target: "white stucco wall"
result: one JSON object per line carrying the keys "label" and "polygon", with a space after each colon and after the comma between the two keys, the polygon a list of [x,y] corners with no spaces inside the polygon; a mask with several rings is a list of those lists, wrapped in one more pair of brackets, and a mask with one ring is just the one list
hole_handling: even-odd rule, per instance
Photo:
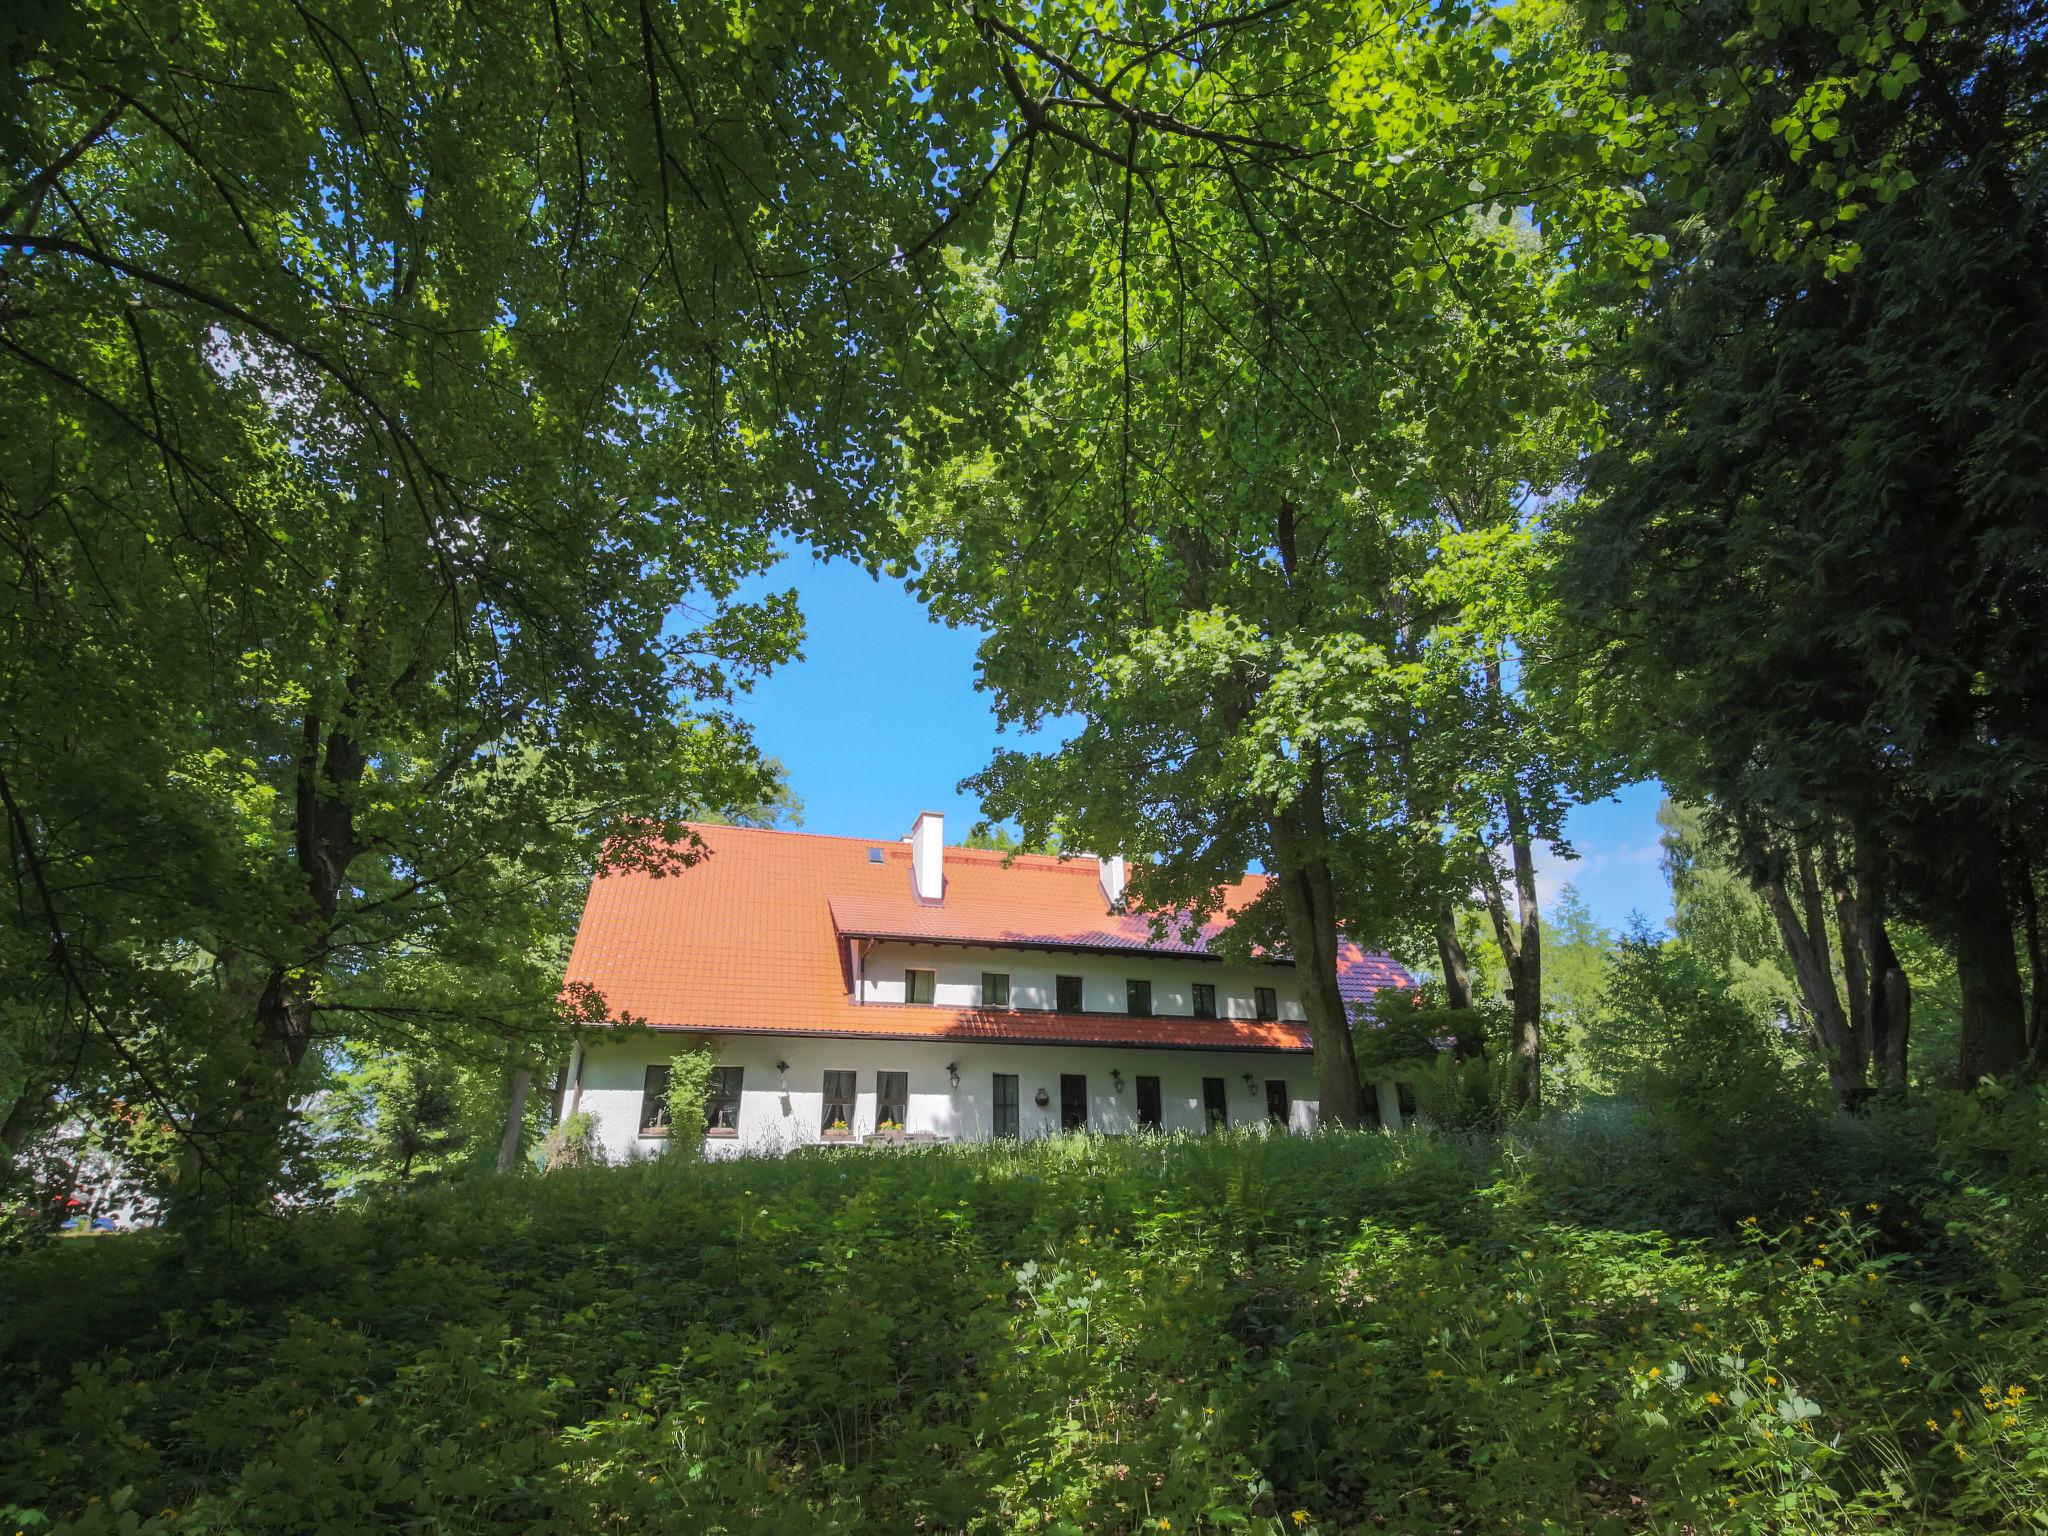
{"label": "white stucco wall", "polygon": [[[1306,1131],[1317,1124],[1313,1055],[736,1035],[709,1037],[718,1065],[744,1069],[739,1136],[706,1139],[709,1155],[773,1154],[822,1141],[823,1075],[827,1069],[855,1071],[857,1099],[852,1129],[857,1138],[876,1129],[876,1073],[903,1070],[909,1076],[908,1132],[927,1132],[953,1140],[984,1140],[993,1135],[993,1077],[1000,1072],[1018,1076],[1020,1134],[1026,1138],[1056,1133],[1060,1126],[1060,1075],[1075,1072],[1087,1077],[1089,1129],[1118,1134],[1137,1129],[1137,1076],[1159,1076],[1165,1130],[1203,1131],[1203,1077],[1222,1077],[1232,1125],[1266,1124],[1266,1080],[1284,1079],[1290,1096],[1290,1129]],[[600,1137],[614,1162],[659,1154],[669,1138],[638,1134],[646,1068],[707,1037],[679,1032],[593,1046],[582,1060],[576,1105],[595,1117]],[[1380,1087],[1380,1100],[1392,1123],[1396,1100],[1392,1083]],[[959,1068],[959,1088],[949,1083],[948,1062]],[[1122,1072],[1122,1091],[1114,1091],[1112,1071]],[[1034,1101],[1040,1088],[1048,1095],[1044,1108]]]}
{"label": "white stucco wall", "polygon": [[1219,1018],[1256,1018],[1255,987],[1274,988],[1280,1019],[1304,1019],[1292,966],[1240,966],[1138,953],[1126,955],[1062,954],[1024,950],[877,942],[868,947],[860,966],[860,1000],[870,1002],[903,1003],[906,969],[934,970],[936,1006],[978,1007],[983,971],[1010,974],[1012,1007],[1050,1009],[1055,1005],[1057,975],[1079,975],[1083,981],[1083,1003],[1086,1010],[1123,1013],[1126,1006],[1126,981],[1132,979],[1151,981],[1154,1016],[1193,1016],[1193,984],[1215,984]]}

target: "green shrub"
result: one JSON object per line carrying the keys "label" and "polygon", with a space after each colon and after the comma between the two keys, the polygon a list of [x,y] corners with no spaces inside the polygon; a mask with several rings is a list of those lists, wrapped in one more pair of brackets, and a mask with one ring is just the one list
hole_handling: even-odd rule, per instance
{"label": "green shrub", "polygon": [[42,1532],[679,1531],[1473,1532],[1992,1533],[2048,1529],[2048,1427],[2039,1411],[2048,1311],[2037,1271],[2048,1111],[2036,1092],[1971,1105],[1953,1099],[1894,1113],[1881,1129],[1829,1120],[1790,1165],[1816,1182],[1690,1238],[1671,1234],[1698,1209],[1653,1109],[1519,1120],[1507,1140],[1468,1134],[1062,1138],[1033,1143],[563,1171],[545,1180],[496,1180],[292,1217],[234,1256],[187,1252],[160,1234],[59,1245],[0,1269],[0,1514]]}
{"label": "green shrub", "polygon": [[700,1046],[677,1054],[671,1058],[666,1097],[670,1130],[664,1157],[687,1159],[701,1158],[712,1074],[716,1063],[715,1053],[709,1048]]}
{"label": "green shrub", "polygon": [[541,1148],[541,1165],[544,1172],[549,1173],[603,1166],[607,1160],[605,1149],[599,1136],[594,1116],[589,1111],[580,1111],[566,1116],[548,1131]]}

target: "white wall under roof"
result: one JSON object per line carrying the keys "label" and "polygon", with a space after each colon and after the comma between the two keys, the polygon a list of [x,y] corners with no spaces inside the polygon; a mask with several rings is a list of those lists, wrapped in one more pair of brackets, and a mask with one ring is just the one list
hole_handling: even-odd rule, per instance
{"label": "white wall under roof", "polygon": [[1144,953],[1103,954],[877,941],[868,947],[861,971],[860,1001],[880,1003],[903,1003],[906,969],[935,971],[935,1006],[963,1008],[979,1007],[983,972],[1006,972],[1011,978],[1011,1006],[1046,1010],[1054,1007],[1057,975],[1081,975],[1085,1009],[1122,1014],[1126,1007],[1126,979],[1150,980],[1154,1016],[1192,1017],[1194,983],[1216,985],[1218,1017],[1255,1019],[1255,987],[1275,988],[1280,1018],[1303,1021],[1295,972],[1291,966],[1233,966],[1214,962]]}
{"label": "white wall under roof", "polygon": [[[1290,1129],[1307,1132],[1318,1124],[1313,1056],[1307,1053],[1221,1052],[1131,1048],[746,1035],[709,1037],[717,1064],[743,1070],[739,1135],[705,1140],[711,1156],[774,1154],[823,1141],[823,1089],[826,1070],[854,1070],[857,1096],[852,1132],[858,1137],[876,1129],[876,1073],[899,1070],[908,1073],[908,1129],[952,1140],[985,1140],[993,1136],[993,1077],[1000,1072],[1018,1077],[1020,1134],[1027,1139],[1059,1130],[1061,1074],[1086,1075],[1089,1129],[1110,1134],[1137,1129],[1137,1077],[1159,1077],[1165,1130],[1203,1131],[1203,1078],[1222,1078],[1232,1125],[1266,1125],[1266,1081],[1284,1080],[1290,1101]],[[647,1066],[662,1063],[705,1037],[678,1031],[594,1046],[582,1062],[578,1106],[596,1117],[599,1136],[613,1162],[660,1154],[669,1138],[639,1134]],[[1399,1120],[1394,1084],[1379,1084],[1379,1101],[1390,1125]],[[948,1063],[960,1070],[959,1088],[950,1086]],[[1034,1103],[1040,1088],[1048,1094],[1046,1107]],[[1121,1093],[1114,1088],[1112,1072],[1122,1073]]]}

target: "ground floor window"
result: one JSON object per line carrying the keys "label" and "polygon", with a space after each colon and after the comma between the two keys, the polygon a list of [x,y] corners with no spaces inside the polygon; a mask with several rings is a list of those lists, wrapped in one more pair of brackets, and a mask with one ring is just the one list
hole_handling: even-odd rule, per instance
{"label": "ground floor window", "polygon": [[1203,1095],[1205,1122],[1207,1128],[1213,1130],[1227,1128],[1229,1123],[1226,1094],[1225,1079],[1218,1077],[1204,1077],[1203,1082]]}
{"label": "ground floor window", "polygon": [[1283,1127],[1290,1123],[1290,1101],[1286,1080],[1272,1079],[1266,1082],[1266,1097],[1267,1113],[1269,1120]]}
{"label": "ground floor window", "polygon": [[706,1131],[711,1135],[736,1134],[740,1111],[743,1069],[736,1066],[714,1068],[711,1073],[706,1110]]}
{"label": "ground floor window", "polygon": [[1018,1077],[1014,1074],[995,1074],[993,1080],[993,1134],[999,1138],[1015,1139],[1020,1135]]}
{"label": "ground floor window", "polygon": [[853,1121],[856,1093],[855,1083],[856,1073],[851,1070],[826,1070],[823,1075],[823,1101],[821,1130],[828,1133],[845,1133],[850,1131]]}
{"label": "ground floor window", "polygon": [[900,1129],[907,1126],[908,1080],[906,1071],[878,1071],[877,1076],[877,1091],[876,1128],[892,1127]]}
{"label": "ground floor window", "polygon": [[1163,1129],[1163,1119],[1160,1080],[1157,1076],[1138,1076],[1136,1080],[1136,1093],[1138,1121],[1141,1128]]}
{"label": "ground floor window", "polygon": [[666,1135],[670,1128],[668,1094],[670,1067],[665,1064],[649,1065],[645,1072],[639,1130],[640,1135]]}
{"label": "ground floor window", "polygon": [[1417,1104],[1412,1085],[1405,1081],[1397,1081],[1395,1085],[1400,1115],[1404,1127],[1412,1123],[1417,1114]]}
{"label": "ground floor window", "polygon": [[1061,1129],[1067,1131],[1086,1130],[1088,1121],[1086,1076],[1077,1074],[1062,1074],[1060,1080]]}

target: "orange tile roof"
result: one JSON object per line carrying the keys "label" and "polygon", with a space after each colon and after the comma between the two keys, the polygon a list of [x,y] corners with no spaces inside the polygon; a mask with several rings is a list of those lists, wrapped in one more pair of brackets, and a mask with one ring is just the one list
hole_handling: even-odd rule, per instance
{"label": "orange tile roof", "polygon": [[[682,873],[660,876],[636,869],[605,873],[593,882],[565,978],[601,992],[610,1017],[705,1033],[761,1033],[1294,1051],[1311,1048],[1305,1026],[1288,1021],[1214,1020],[854,1002],[846,953],[848,937],[1147,952],[1192,958],[1205,951],[1172,928],[1155,942],[1144,916],[1107,914],[1093,857],[1014,856],[979,850],[946,848],[944,904],[920,904],[911,895],[908,844],[736,827],[698,825],[705,856]],[[1392,961],[1348,947],[1341,978],[1346,984],[1413,985]],[[1266,877],[1253,875],[1231,889],[1225,903],[1233,910],[1262,892]]]}

